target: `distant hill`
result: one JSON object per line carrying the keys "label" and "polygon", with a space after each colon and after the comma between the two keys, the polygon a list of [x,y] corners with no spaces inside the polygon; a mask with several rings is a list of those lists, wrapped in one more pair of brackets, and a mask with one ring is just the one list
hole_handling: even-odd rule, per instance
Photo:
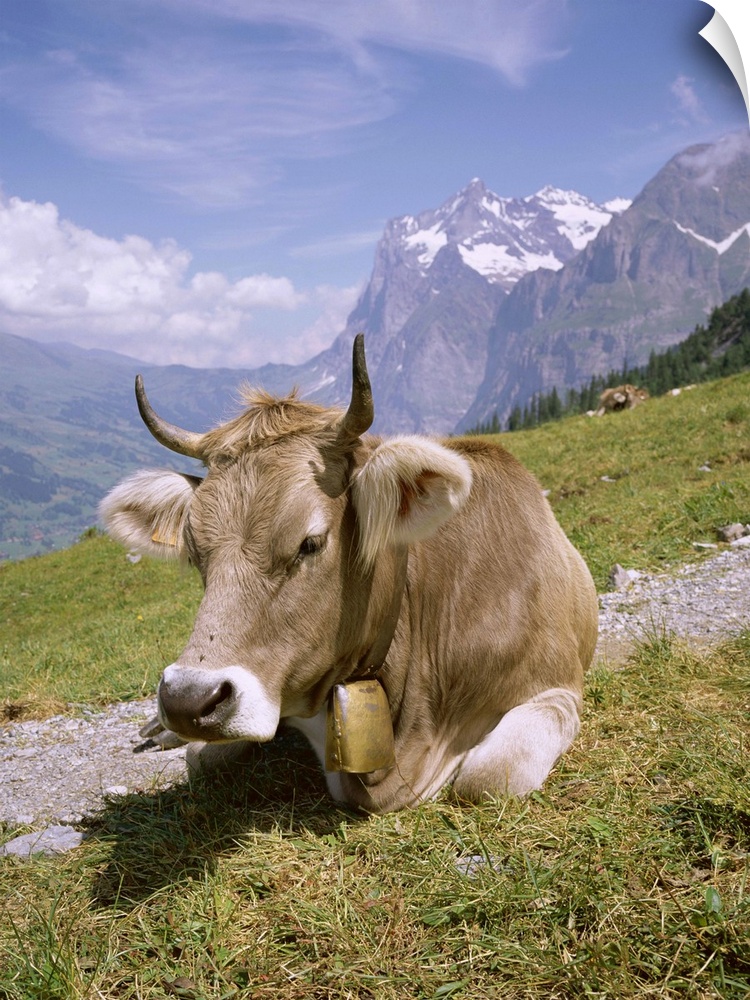
{"label": "distant hill", "polygon": [[471,429],[471,433],[485,434],[525,429],[570,415],[598,409],[600,395],[605,388],[625,384],[635,385],[656,396],[677,388],[728,376],[750,369],[750,289],[746,289],[712,311],[707,323],[698,325],[686,339],[664,351],[652,351],[646,364],[622,369],[613,369],[604,375],[593,375],[583,386],[535,394],[523,408],[519,405],[513,406],[505,428],[501,424],[496,410],[490,420]]}

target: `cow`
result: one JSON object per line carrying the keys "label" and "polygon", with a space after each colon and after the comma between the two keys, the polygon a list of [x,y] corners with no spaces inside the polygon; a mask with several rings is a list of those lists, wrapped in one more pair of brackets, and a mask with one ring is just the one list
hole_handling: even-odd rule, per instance
{"label": "cow", "polygon": [[[354,339],[352,399],[346,412],[305,401],[296,390],[282,399],[247,389],[243,413],[204,434],[187,431],[163,420],[152,408],[138,375],[135,389],[141,416],[154,437],[170,450],[202,460],[204,477],[159,470],[139,470],[116,486],[101,503],[101,517],[110,535],[134,551],[190,563],[202,576],[204,592],[186,649],[164,671],[158,687],[158,725],[187,741],[204,741],[207,750],[228,742],[271,741],[282,721],[306,734],[323,766],[332,798],[374,814],[410,807],[435,797],[450,782],[459,798],[472,801],[509,794],[523,796],[541,787],[553,766],[578,734],[584,672],[592,661],[597,635],[597,599],[590,572],[558,524],[535,478],[504,448],[477,438],[379,437],[367,434],[375,416],[361,333]],[[372,768],[337,770],[325,748],[332,701],[364,678],[381,689],[393,738],[394,759]]]}
{"label": "cow", "polygon": [[615,412],[626,409],[631,409],[651,397],[648,390],[626,384],[605,389],[600,395],[599,406],[594,415],[601,416],[608,412]]}

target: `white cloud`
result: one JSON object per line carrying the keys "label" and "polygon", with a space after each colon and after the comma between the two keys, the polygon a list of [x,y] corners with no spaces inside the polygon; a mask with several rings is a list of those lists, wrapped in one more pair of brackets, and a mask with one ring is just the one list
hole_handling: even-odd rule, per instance
{"label": "white cloud", "polygon": [[747,156],[750,151],[750,135],[747,130],[743,129],[726,135],[707,148],[694,151],[687,151],[679,155],[679,161],[683,167],[689,169],[692,173],[696,183],[702,185],[709,185],[714,183],[717,171],[727,166],[740,156]]}
{"label": "white cloud", "polygon": [[464,59],[488,66],[505,76],[512,84],[523,84],[530,70],[539,64],[564,55],[557,40],[568,17],[568,0],[526,0],[525,4],[512,0],[462,0],[461,4],[431,0],[375,0],[335,4],[326,0],[255,0],[250,4],[235,0],[161,0],[167,8],[190,7],[245,23],[272,23],[324,32],[339,46],[349,50],[359,65],[367,65],[377,57],[361,47],[373,42],[404,51],[430,52]]}
{"label": "white cloud", "polygon": [[318,286],[314,291],[313,298],[320,312],[315,321],[303,330],[296,349],[287,359],[296,363],[308,359],[331,345],[336,336],[345,329],[347,319],[363,290],[363,285],[359,284],[347,288],[343,288],[327,285]]}
{"label": "white cloud", "polygon": [[[302,361],[327,345],[344,325],[346,305],[354,300],[354,290],[321,288],[307,294],[299,293],[288,278],[256,273],[232,282],[219,272],[189,273],[191,254],[168,239],[157,246],[138,235],[118,240],[106,238],[61,218],[55,205],[0,197],[0,330],[44,340],[67,340],[82,346],[115,350],[157,363],[182,363],[200,366],[226,364],[229,357],[233,366],[256,366],[270,361]],[[279,335],[271,344],[264,336],[257,317],[302,311],[307,307],[319,318],[301,337]]]}

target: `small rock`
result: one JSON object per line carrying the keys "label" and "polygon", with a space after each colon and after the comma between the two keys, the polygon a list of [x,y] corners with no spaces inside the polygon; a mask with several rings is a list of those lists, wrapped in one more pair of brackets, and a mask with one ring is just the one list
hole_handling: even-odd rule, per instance
{"label": "small rock", "polygon": [[104,789],[104,794],[110,797],[119,797],[126,796],[129,790],[127,786],[123,785],[114,785]]}
{"label": "small rock", "polygon": [[605,475],[600,477],[600,481],[610,483],[615,482],[617,481],[613,478],[609,476]]}
{"label": "small rock", "polygon": [[750,547],[750,535],[745,535],[730,542],[731,546],[736,548],[745,547]]}
{"label": "small rock", "polygon": [[489,868],[495,871],[499,871],[503,868],[501,862],[498,857],[491,855],[487,857],[483,855],[460,856],[454,863],[459,872],[469,878],[476,878],[482,870]]}
{"label": "small rock", "polygon": [[705,463],[699,467],[698,471],[705,472],[711,472],[712,470],[709,464]]}
{"label": "small rock", "polygon": [[36,854],[52,855],[66,852],[79,846],[82,842],[85,834],[68,826],[52,825],[43,831],[22,835],[13,839],[0,848],[0,855],[15,855],[22,858],[27,859]]}
{"label": "small rock", "polygon": [[128,562],[132,564],[138,564],[141,560],[141,555],[137,553],[129,552],[126,557]]}
{"label": "small rock", "polygon": [[721,541],[728,542],[732,542],[747,535],[748,533],[746,526],[740,523],[733,523],[717,529],[717,534]]}
{"label": "small rock", "polygon": [[624,589],[634,582],[641,578],[642,574],[639,571],[631,569],[625,569],[619,564],[615,564],[609,575],[609,582],[613,589],[618,590]]}
{"label": "small rock", "polygon": [[697,550],[706,550],[717,549],[718,547],[717,543],[697,542],[693,542],[693,548]]}

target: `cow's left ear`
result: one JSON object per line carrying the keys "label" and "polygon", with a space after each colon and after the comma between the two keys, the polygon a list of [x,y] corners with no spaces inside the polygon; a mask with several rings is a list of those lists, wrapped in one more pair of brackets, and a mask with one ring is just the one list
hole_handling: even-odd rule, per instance
{"label": "cow's left ear", "polygon": [[416,436],[404,436],[389,439],[377,447],[352,479],[352,493],[360,529],[360,557],[365,565],[372,565],[379,550],[391,545],[407,544],[429,537],[465,503],[470,491],[473,476],[468,461],[458,453],[430,439]]}

